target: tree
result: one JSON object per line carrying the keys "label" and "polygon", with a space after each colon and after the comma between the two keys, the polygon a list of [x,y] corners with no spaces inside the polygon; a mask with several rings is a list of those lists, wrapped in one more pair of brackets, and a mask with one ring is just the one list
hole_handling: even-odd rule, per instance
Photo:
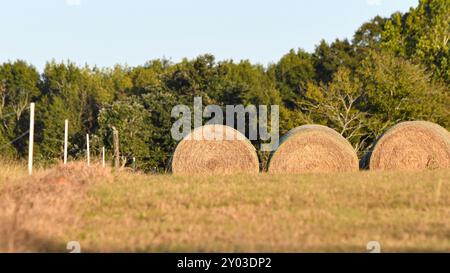
{"label": "tree", "polygon": [[[26,138],[15,139],[25,134],[28,129],[27,122],[29,117],[23,114],[28,113],[28,109],[30,102],[35,101],[40,93],[39,87],[40,83],[39,75],[36,69],[32,66],[23,61],[19,61],[3,63],[0,67],[0,136],[0,144],[3,148],[5,155],[24,155],[26,144]],[[15,140],[12,144],[9,142]]]}
{"label": "tree", "polygon": [[119,133],[120,145],[120,151],[123,163],[131,163],[131,159],[135,156],[138,160],[138,167],[145,169],[152,165],[148,160],[150,153],[149,147],[151,146],[150,140],[152,133],[152,126],[149,113],[145,108],[141,100],[137,97],[130,97],[122,101],[117,101],[112,104],[101,109],[98,118],[99,126],[100,124],[99,136],[101,140],[109,150],[113,150],[113,137],[112,135],[113,127],[117,129]]}
{"label": "tree", "polygon": [[406,15],[404,27],[405,36],[408,37],[406,46],[408,54],[411,58],[421,60],[433,73],[436,78],[442,78],[450,85],[450,2],[446,0],[420,0],[417,9],[412,9],[410,13]]}
{"label": "tree", "polygon": [[398,55],[423,64],[432,72],[435,80],[444,80],[450,86],[450,44],[450,2],[447,0],[420,0],[417,8],[412,8],[407,14],[394,13],[386,23],[382,35],[382,47]]}
{"label": "tree", "polygon": [[364,96],[364,92],[363,85],[360,80],[352,74],[351,70],[345,67],[341,67],[334,75],[332,81],[327,84],[316,85],[312,83],[309,84],[303,108],[313,123],[323,124],[334,129],[351,142],[358,153],[367,146],[367,130],[366,125],[368,121],[367,114],[359,109],[360,103]]}
{"label": "tree", "polygon": [[368,22],[363,24],[355,33],[352,42],[353,45],[360,49],[365,48],[374,49],[379,47],[384,29],[387,21],[387,19],[380,16],[376,16]]}
{"label": "tree", "polygon": [[[213,97],[218,103],[224,105],[229,104],[231,105],[242,104],[246,105],[251,104],[259,105],[260,104],[264,105],[277,104],[281,103],[279,91],[276,88],[274,81],[268,77],[266,72],[262,66],[258,65],[252,65],[247,59],[237,64],[230,62],[220,64],[221,74],[217,89],[219,95]],[[230,95],[235,94],[236,96]]]}
{"label": "tree", "polygon": [[171,155],[175,149],[177,142],[172,139],[170,131],[174,120],[171,116],[171,109],[176,105],[180,103],[176,95],[163,88],[141,96],[145,108],[149,114],[149,121],[147,125],[151,133],[149,136],[149,153],[146,159],[148,163],[146,171],[162,172],[166,170],[170,162]]}
{"label": "tree", "polygon": [[209,100],[208,93],[211,93],[211,89],[215,85],[217,78],[217,71],[215,68],[215,60],[214,56],[206,54],[208,55],[202,55],[191,61],[184,59],[179,63],[171,67],[167,71],[168,75],[165,80],[165,84],[169,89],[174,91],[182,98],[186,98],[185,101],[192,101],[193,96],[203,96],[205,101]]}
{"label": "tree", "polygon": [[322,40],[319,45],[316,49],[313,55],[314,57],[315,67],[318,79],[316,80],[321,81],[326,83],[332,80],[333,74],[337,71],[340,66],[345,66],[351,69],[355,69],[359,61],[359,59],[353,46],[349,41],[345,39],[346,40],[336,40],[329,45],[324,41]]}
{"label": "tree", "polygon": [[113,90],[114,100],[119,100],[125,98],[129,94],[133,87],[133,82],[130,73],[131,68],[121,66],[116,64],[113,69],[107,69],[104,73],[106,74],[106,78],[109,90]]}
{"label": "tree", "polygon": [[315,72],[314,64],[312,56],[304,51],[299,49],[296,53],[293,49],[288,54],[284,55],[278,63],[269,67],[269,73],[275,79],[276,87],[279,91],[285,105],[287,105],[290,109],[294,109],[297,105],[300,98],[304,95],[307,83],[315,80],[316,77]]}
{"label": "tree", "polygon": [[45,66],[43,77],[43,90],[38,103],[36,113],[40,117],[36,122],[37,127],[36,136],[40,151],[43,160],[49,160],[61,157],[61,142],[64,133],[62,129],[65,119],[69,119],[70,130],[69,131],[69,137],[71,144],[70,155],[76,157],[83,153],[86,141],[85,134],[89,133],[94,134],[98,128],[98,113],[102,106],[111,102],[114,98],[114,92],[108,89],[105,73],[96,69],[93,70],[88,67],[80,68],[72,63],[60,63],[50,62]]}
{"label": "tree", "polygon": [[397,56],[406,57],[406,49],[405,47],[406,43],[402,27],[403,19],[401,13],[398,12],[393,14],[389,20],[385,24],[380,43],[382,48],[387,50],[392,53],[396,54]]}
{"label": "tree", "polygon": [[385,129],[401,121],[412,120],[424,120],[433,121],[448,127],[450,122],[449,118],[448,106],[450,102],[444,87],[436,83],[431,82],[429,76],[424,69],[420,65],[414,64],[402,58],[396,57],[391,53],[372,51],[361,64],[357,72],[358,76],[363,82],[363,87],[365,91],[365,96],[364,101],[361,107],[365,111],[370,114],[371,121],[370,125],[370,129],[375,136],[379,136]]}

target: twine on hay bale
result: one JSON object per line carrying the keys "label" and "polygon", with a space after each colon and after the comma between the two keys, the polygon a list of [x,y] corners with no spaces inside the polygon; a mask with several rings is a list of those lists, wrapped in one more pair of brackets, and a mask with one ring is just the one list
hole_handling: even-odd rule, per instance
{"label": "twine on hay bale", "polygon": [[414,170],[431,169],[450,168],[450,133],[445,129],[437,124],[425,121],[410,121],[397,124],[377,139],[373,148],[365,157],[362,162],[362,166],[371,170]]}
{"label": "twine on hay bale", "polygon": [[334,130],[322,125],[304,125],[293,129],[281,138],[279,146],[276,151],[272,153],[269,163],[268,170],[269,173],[297,173],[320,172],[338,172],[357,171],[359,167],[358,159],[356,153],[351,145],[347,140]]}
{"label": "twine on hay bale", "polygon": [[254,147],[248,139],[238,131],[228,126],[220,125],[206,125],[195,129],[178,144],[172,158],[171,167],[173,174],[182,175],[206,175],[229,174],[243,173],[254,174],[259,172],[259,161]]}

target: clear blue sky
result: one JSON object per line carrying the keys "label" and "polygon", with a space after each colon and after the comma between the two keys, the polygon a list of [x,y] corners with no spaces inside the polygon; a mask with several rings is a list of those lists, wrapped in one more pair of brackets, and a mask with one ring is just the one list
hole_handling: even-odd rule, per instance
{"label": "clear blue sky", "polygon": [[183,57],[192,58],[203,53],[212,53],[220,60],[231,58],[235,60],[246,59],[265,65],[276,61],[291,48],[302,48],[311,52],[321,39],[331,41],[337,38],[351,38],[355,30],[364,22],[378,14],[387,16],[396,11],[407,12],[409,7],[418,5],[418,0],[270,0],[90,0],[0,0],[0,63],[9,60],[22,59],[32,63],[40,70],[44,67],[46,61],[53,59],[59,61],[69,59],[83,65],[111,66],[117,63],[132,65],[144,64],[147,60],[163,57],[178,61]]}

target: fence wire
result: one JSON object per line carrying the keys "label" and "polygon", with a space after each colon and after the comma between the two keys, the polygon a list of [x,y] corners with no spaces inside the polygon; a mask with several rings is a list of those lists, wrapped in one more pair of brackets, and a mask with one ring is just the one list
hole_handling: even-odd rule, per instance
{"label": "fence wire", "polygon": [[10,145],[11,145],[25,136],[28,135],[29,131],[28,129],[27,131],[23,133],[14,139],[5,144],[1,146],[0,145],[0,149],[2,149],[7,146]]}

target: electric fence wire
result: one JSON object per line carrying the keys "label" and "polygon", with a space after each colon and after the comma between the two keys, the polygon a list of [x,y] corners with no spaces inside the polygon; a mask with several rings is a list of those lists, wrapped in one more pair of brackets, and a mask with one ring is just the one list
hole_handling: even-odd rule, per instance
{"label": "electric fence wire", "polygon": [[[29,133],[29,130],[26,131],[12,140],[7,143],[0,146],[0,150],[1,150],[7,146],[11,145],[25,136]],[[0,116],[0,120],[5,120],[7,116],[8,117],[13,115],[17,115],[17,113],[15,112],[9,112],[11,113],[3,114]],[[28,110],[30,107],[31,106],[27,106],[24,110]]]}
{"label": "electric fence wire", "polygon": [[23,133],[14,139],[5,144],[1,146],[0,145],[0,150],[1,150],[6,147],[6,146],[11,145],[25,136],[28,135],[29,131],[28,129],[27,131]]}

